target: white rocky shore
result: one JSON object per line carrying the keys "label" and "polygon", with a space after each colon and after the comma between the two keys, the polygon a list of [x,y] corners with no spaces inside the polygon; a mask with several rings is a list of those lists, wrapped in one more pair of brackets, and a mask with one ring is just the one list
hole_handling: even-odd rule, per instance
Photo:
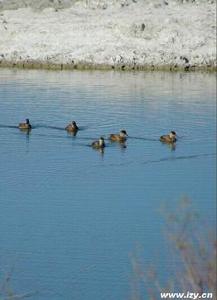
{"label": "white rocky shore", "polygon": [[25,67],[72,68],[100,68],[143,69],[148,68],[159,69],[168,68],[172,69],[181,68],[215,68],[216,64],[216,2],[211,0],[196,0],[185,2],[174,0],[79,0],[40,0],[0,0],[0,65],[6,66],[15,65]]}

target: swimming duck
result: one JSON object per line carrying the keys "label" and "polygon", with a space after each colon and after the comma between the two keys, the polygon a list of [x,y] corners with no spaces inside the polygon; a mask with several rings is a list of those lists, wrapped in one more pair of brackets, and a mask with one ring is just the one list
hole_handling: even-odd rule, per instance
{"label": "swimming duck", "polygon": [[121,130],[119,134],[111,134],[109,138],[110,140],[116,142],[114,141],[122,143],[126,141],[127,139],[128,134],[127,133],[125,130]]}
{"label": "swimming duck", "polygon": [[25,130],[30,130],[32,127],[30,123],[29,119],[26,119],[26,123],[19,123],[18,127],[20,128],[18,129]]}
{"label": "swimming duck", "polygon": [[69,132],[77,132],[79,129],[75,121],[73,121],[65,127],[65,131],[66,130]]}
{"label": "swimming duck", "polygon": [[92,148],[97,149],[103,149],[105,146],[104,138],[102,137],[100,137],[99,140],[95,141],[91,144]]}
{"label": "swimming duck", "polygon": [[176,136],[176,132],[175,131],[171,131],[169,134],[161,136],[160,139],[161,142],[168,143],[175,143],[177,140]]}

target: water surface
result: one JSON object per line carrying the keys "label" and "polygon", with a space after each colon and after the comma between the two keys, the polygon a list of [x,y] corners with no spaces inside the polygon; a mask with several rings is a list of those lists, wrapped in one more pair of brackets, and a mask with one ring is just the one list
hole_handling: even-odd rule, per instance
{"label": "water surface", "polygon": [[[170,261],[168,254],[169,246],[162,235],[164,221],[159,209],[165,202],[173,207],[182,196],[188,196],[207,224],[212,226],[215,220],[215,80],[214,74],[186,73],[165,73],[73,72],[29,71],[0,69],[0,266],[3,273],[15,264],[12,280],[15,290],[21,293],[27,291],[39,291],[38,295],[32,298],[42,300],[48,299],[57,300],[65,299],[88,300],[124,300],[130,298],[131,280],[131,270],[130,253],[134,252],[138,245],[144,249],[144,260],[147,264],[156,263],[163,277],[167,278]],[[121,129],[126,129],[129,137],[125,148],[108,143],[103,155],[88,146],[91,142],[101,136],[107,138],[110,133],[117,132]],[[179,138],[174,150],[160,143],[159,136],[171,130],[175,130]],[[70,120],[76,120],[81,129],[75,138],[63,130]],[[28,134],[19,131],[16,126],[27,117],[30,119],[34,129]]]}

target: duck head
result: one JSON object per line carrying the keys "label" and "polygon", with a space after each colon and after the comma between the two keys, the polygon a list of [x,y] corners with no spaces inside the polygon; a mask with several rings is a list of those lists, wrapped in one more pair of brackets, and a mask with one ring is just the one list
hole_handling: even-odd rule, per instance
{"label": "duck head", "polygon": [[172,131],[169,133],[169,137],[172,138],[176,138],[176,132],[174,131]]}
{"label": "duck head", "polygon": [[120,137],[127,137],[128,135],[126,131],[127,130],[121,130],[120,133]]}
{"label": "duck head", "polygon": [[99,145],[104,147],[105,145],[104,139],[105,138],[101,137],[99,139]]}

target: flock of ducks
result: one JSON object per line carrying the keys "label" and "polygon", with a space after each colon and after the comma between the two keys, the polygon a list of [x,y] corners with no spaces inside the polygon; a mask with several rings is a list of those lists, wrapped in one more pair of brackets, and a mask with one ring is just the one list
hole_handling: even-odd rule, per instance
{"label": "flock of ducks", "polygon": [[[123,144],[126,142],[128,135],[126,131],[127,130],[122,130],[117,134],[110,134],[109,139],[112,142],[118,142]],[[172,130],[169,134],[160,136],[160,140],[161,142],[169,144],[174,144],[177,140],[176,132]],[[104,149],[106,145],[103,137],[100,137],[99,140],[93,141],[91,145],[93,147],[91,148],[102,150]],[[79,129],[75,121],[70,122],[65,128],[66,131],[75,135]],[[18,126],[20,130],[30,131],[32,129],[32,125],[30,123],[29,119],[26,119],[26,122],[22,123],[21,122]]]}

